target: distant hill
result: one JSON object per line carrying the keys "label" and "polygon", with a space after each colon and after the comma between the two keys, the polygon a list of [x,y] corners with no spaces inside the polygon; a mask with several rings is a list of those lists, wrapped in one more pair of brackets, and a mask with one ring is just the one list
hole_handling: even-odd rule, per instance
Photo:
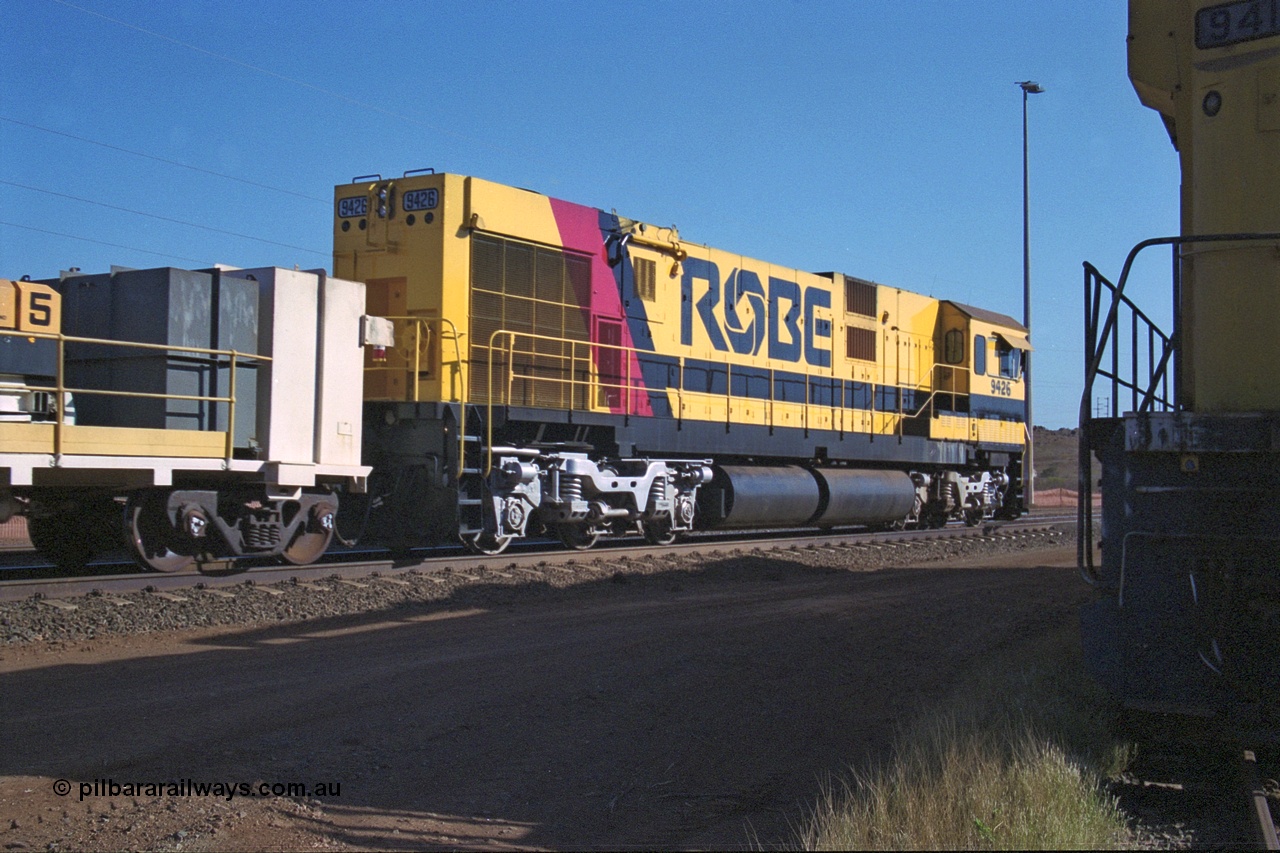
{"label": "distant hill", "polygon": [[[1078,485],[1078,428],[1065,428],[1052,430],[1037,426],[1034,431],[1034,463],[1036,471],[1035,485],[1037,490],[1061,488],[1076,490]],[[1095,458],[1093,464],[1093,481],[1096,487],[1100,469]]]}

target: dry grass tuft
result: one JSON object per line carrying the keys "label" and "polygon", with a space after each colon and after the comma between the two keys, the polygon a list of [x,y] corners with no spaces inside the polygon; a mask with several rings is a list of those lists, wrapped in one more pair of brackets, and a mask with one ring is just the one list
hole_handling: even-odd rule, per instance
{"label": "dry grass tuft", "polygon": [[[1031,664],[1020,669],[995,660],[939,711],[926,715],[902,731],[888,765],[854,773],[851,780],[830,785],[798,840],[808,850],[887,849],[1095,849],[1128,847],[1134,843],[1115,801],[1103,791],[1103,779],[1122,770],[1132,754],[1131,747],[1109,738],[1100,695],[1084,675],[1078,657],[1062,660],[1062,645],[1047,643]],[[1057,638],[1074,649],[1074,639],[1064,635]]]}

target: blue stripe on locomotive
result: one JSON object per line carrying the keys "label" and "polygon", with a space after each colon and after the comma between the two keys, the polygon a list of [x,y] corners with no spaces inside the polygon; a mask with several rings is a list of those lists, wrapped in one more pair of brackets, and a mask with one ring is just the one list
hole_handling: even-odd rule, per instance
{"label": "blue stripe on locomotive", "polygon": [[654,417],[672,418],[673,413],[665,391],[667,387],[667,371],[664,363],[643,353],[655,351],[650,323],[644,302],[636,292],[634,268],[621,231],[621,224],[616,214],[599,210],[599,226],[606,249],[606,256],[620,294],[624,318],[630,332],[633,348],[637,349],[644,385]]}
{"label": "blue stripe on locomotive", "polygon": [[[780,371],[756,368],[698,359],[685,359],[682,384],[678,358],[655,353],[651,350],[639,357],[654,405],[654,413],[658,414],[660,401],[663,416],[670,417],[670,407],[665,397],[666,390],[682,388],[692,393],[726,394],[730,384],[734,398],[770,400],[770,381],[772,377],[772,400],[788,403],[805,403],[807,383],[810,404],[862,410],[874,409],[880,411],[898,411],[901,397],[901,411],[912,415],[929,402],[930,392],[925,389],[907,388],[826,377],[807,376],[798,372]],[[966,412],[939,407],[938,411],[945,414],[968,414],[973,417],[1019,422],[1023,420],[1023,402],[1000,397],[973,395],[968,398],[970,411]]]}

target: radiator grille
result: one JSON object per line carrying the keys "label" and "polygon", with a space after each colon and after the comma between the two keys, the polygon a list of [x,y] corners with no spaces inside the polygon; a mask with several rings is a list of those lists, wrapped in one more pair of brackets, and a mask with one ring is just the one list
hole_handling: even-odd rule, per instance
{"label": "radiator grille", "polygon": [[633,261],[634,273],[634,283],[636,295],[643,301],[652,302],[656,300],[656,263],[653,259],[637,258]]}
{"label": "radiator grille", "polygon": [[871,361],[876,361],[876,342],[877,334],[874,329],[848,327],[846,330],[847,358]]}
{"label": "radiator grille", "polygon": [[[584,373],[588,366],[588,347],[574,347],[568,343],[517,336],[514,340],[498,338],[498,352],[490,352],[491,337],[497,330],[587,342],[588,336],[580,297],[590,295],[590,259],[551,248],[488,235],[477,235],[472,238],[471,301],[470,399],[476,403],[494,402],[566,409],[576,402],[571,397],[575,367]],[[489,388],[491,359],[493,382],[500,387]]]}
{"label": "radiator grille", "polygon": [[877,310],[877,292],[876,285],[856,278],[845,276],[845,290],[846,312],[875,318]]}

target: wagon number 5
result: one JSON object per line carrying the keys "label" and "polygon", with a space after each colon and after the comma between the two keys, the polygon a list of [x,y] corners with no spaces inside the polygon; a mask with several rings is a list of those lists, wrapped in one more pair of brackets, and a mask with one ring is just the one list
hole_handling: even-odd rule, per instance
{"label": "wagon number 5", "polygon": [[1011,383],[1006,380],[991,379],[991,390],[993,395],[1008,397],[1012,396],[1012,392]]}
{"label": "wagon number 5", "polygon": [[59,293],[49,286],[32,282],[14,282],[0,279],[0,329],[15,330],[19,332],[60,332],[61,307]]}

